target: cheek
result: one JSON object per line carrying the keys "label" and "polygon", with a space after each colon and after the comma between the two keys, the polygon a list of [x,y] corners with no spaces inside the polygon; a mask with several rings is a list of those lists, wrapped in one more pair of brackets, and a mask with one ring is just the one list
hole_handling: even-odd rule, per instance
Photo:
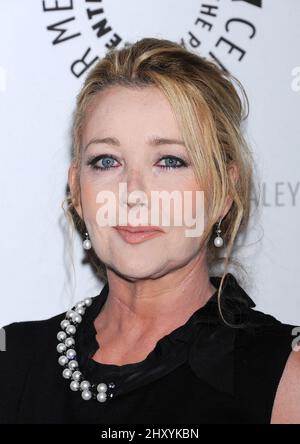
{"label": "cheek", "polygon": [[[111,227],[121,222],[121,216],[128,213],[126,206],[122,204],[122,198],[119,194],[118,189],[99,186],[99,183],[87,182],[82,185],[81,189],[82,195],[82,206],[85,223],[94,233],[98,232],[102,238],[114,236],[115,234]],[[121,201],[119,206],[119,196]]]}
{"label": "cheek", "polygon": [[171,227],[175,227],[192,228],[198,226],[204,227],[205,219],[204,193],[202,190],[189,188],[187,188],[172,190],[172,194],[166,195],[166,200],[163,199],[158,210],[162,212],[164,220],[170,220]]}
{"label": "cheek", "polygon": [[190,191],[184,197],[184,208],[187,224],[191,228],[191,222],[198,225],[198,228],[201,224],[202,230],[204,229],[205,221],[205,191],[201,188],[196,180],[192,180],[187,184],[186,189]]}
{"label": "cheek", "polygon": [[[110,180],[109,181],[103,177],[97,175],[97,173],[83,172],[81,175],[80,181],[81,197],[82,205],[85,215],[91,217],[92,215],[95,216],[97,211],[102,205],[99,200],[101,192],[103,193],[103,196],[107,196],[107,192],[113,192],[117,198],[118,193],[116,189],[117,185]],[[102,196],[102,203],[104,198]]]}
{"label": "cheek", "polygon": [[93,217],[95,217],[97,209],[97,204],[96,199],[98,191],[99,191],[96,183],[91,181],[83,180],[81,182],[81,200],[84,217],[89,219]]}

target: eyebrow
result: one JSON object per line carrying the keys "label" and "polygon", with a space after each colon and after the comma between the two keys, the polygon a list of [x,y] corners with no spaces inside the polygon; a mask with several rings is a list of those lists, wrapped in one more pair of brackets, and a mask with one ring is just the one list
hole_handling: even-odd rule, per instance
{"label": "eyebrow", "polygon": [[[185,146],[185,145],[184,141],[177,139],[163,138],[155,136],[149,139],[148,138],[147,144],[151,146],[154,146],[169,145],[173,144]],[[106,137],[104,138],[94,138],[90,140],[86,146],[85,145],[84,151],[92,144],[106,144],[119,147],[121,145],[119,140],[117,138],[113,137]]]}

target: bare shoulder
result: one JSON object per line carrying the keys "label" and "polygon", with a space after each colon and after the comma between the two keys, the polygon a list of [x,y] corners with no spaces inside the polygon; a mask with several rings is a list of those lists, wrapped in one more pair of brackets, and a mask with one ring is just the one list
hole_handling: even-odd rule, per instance
{"label": "bare shoulder", "polygon": [[291,351],[285,366],[276,394],[272,414],[271,424],[300,424],[300,350],[296,351]]}

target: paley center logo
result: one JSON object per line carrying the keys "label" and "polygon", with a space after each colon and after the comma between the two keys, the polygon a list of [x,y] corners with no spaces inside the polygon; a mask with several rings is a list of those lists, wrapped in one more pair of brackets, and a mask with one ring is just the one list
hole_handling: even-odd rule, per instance
{"label": "paley center logo", "polygon": [[110,190],[102,190],[97,193],[96,202],[99,206],[96,213],[96,219],[98,226],[102,227],[109,226],[125,226],[129,225],[134,226],[153,226],[157,227],[168,226],[195,227],[192,229],[185,229],[185,237],[200,237],[204,230],[205,219],[204,216],[204,191],[198,190],[190,191],[186,190],[182,193],[180,190],[166,191],[151,191],[150,196],[150,202],[146,193],[141,190],[134,190],[128,194],[127,185],[126,181],[118,184],[118,194]]}
{"label": "paley center logo", "polygon": [[[251,48],[253,40],[257,33],[256,23],[260,20],[264,0],[209,0],[202,2],[195,0],[190,0],[186,2],[179,0],[172,2],[172,11],[169,3],[158,0],[147,1],[133,0],[122,1],[111,0],[41,0],[42,11],[45,19],[44,25],[47,30],[53,47],[64,47],[66,64],[72,75],[79,78],[85,74],[107,50],[126,45],[126,43],[137,40],[132,34],[146,37],[160,35],[168,36],[172,40],[177,40],[182,46],[200,53],[214,60],[219,66],[228,72],[227,63],[234,67],[245,59],[247,52]],[[176,29],[176,35],[174,39],[174,29]]]}

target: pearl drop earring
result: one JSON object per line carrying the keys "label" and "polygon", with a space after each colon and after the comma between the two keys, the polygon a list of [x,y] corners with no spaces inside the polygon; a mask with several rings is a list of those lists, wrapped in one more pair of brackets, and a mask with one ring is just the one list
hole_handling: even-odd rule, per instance
{"label": "pearl drop earring", "polygon": [[223,246],[224,242],[222,237],[220,235],[221,231],[220,227],[221,223],[221,220],[220,220],[217,226],[217,227],[216,231],[217,235],[214,240],[214,243],[215,247],[219,248]]}
{"label": "pearl drop earring", "polygon": [[86,239],[83,242],[83,247],[86,251],[87,250],[91,249],[91,242],[89,238],[89,236],[87,232],[85,232]]}

